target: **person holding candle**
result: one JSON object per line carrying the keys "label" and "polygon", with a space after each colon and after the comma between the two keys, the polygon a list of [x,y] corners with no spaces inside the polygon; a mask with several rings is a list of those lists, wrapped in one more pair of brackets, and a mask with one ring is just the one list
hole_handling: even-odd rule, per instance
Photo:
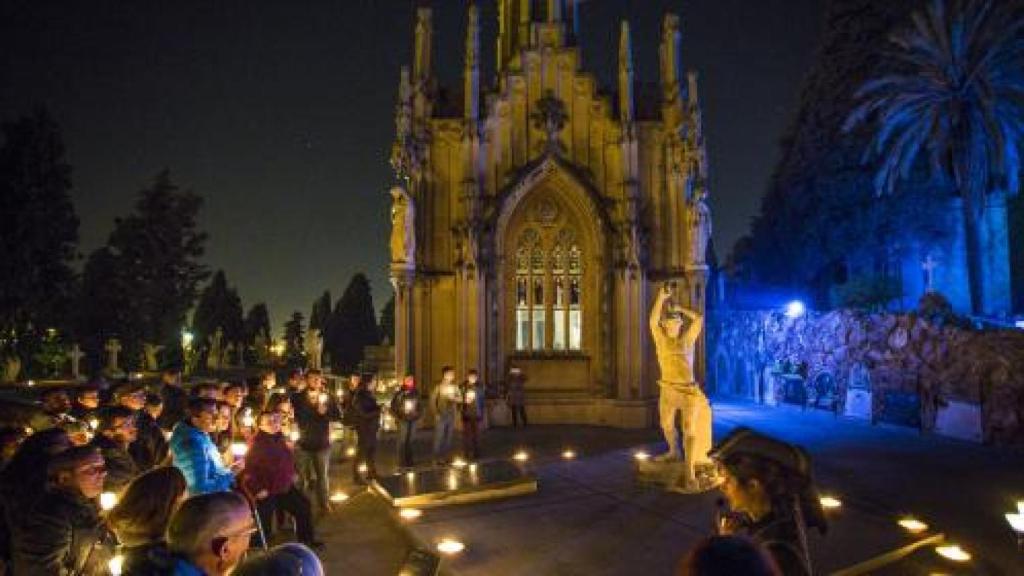
{"label": "person holding candle", "polygon": [[12,573],[21,576],[64,574],[100,574],[110,552],[105,531],[96,502],[103,489],[106,472],[103,456],[97,448],[90,446],[79,446],[70,448],[52,457],[47,466],[48,483],[45,493],[14,528],[12,536]]}
{"label": "person holding candle", "polygon": [[204,398],[194,398],[189,401],[189,419],[175,426],[169,442],[174,464],[182,471],[187,481],[190,494],[204,494],[213,492],[230,490],[234,482],[234,475],[225,465],[210,435],[215,431],[218,410],[216,400]]}
{"label": "person holding candle", "polygon": [[139,471],[128,450],[137,437],[134,412],[123,406],[112,406],[100,410],[96,434],[91,444],[100,451],[105,461],[106,470],[105,491],[118,492],[136,476]]}
{"label": "person holding candle", "polygon": [[480,456],[479,441],[479,425],[484,413],[484,398],[483,387],[479,382],[478,370],[472,369],[468,371],[466,380],[459,387],[459,408],[462,425],[462,445],[464,458],[469,461],[478,460]]}
{"label": "person holding candle", "polygon": [[294,414],[299,427],[299,437],[297,444],[296,461],[301,483],[312,501],[316,502],[321,514],[330,512],[329,489],[330,421],[341,419],[341,414],[335,399],[325,391],[322,374],[317,370],[310,370],[307,376],[304,392],[293,396]]}
{"label": "person holding candle", "polygon": [[323,544],[315,541],[310,499],[296,486],[298,477],[295,471],[294,452],[283,435],[281,425],[281,415],[275,412],[265,411],[258,418],[259,426],[246,458],[245,469],[240,475],[242,485],[253,494],[257,502],[257,512],[265,531],[270,530],[275,510],[284,510],[296,519],[296,535],[300,542],[317,548]]}
{"label": "person holding candle", "polygon": [[435,425],[433,447],[433,455],[436,464],[444,464],[451,447],[455,415],[457,410],[458,396],[458,388],[455,383],[455,368],[445,365],[442,369],[442,380],[435,388],[432,394],[431,403],[435,413]]}
{"label": "person holding candle", "polygon": [[353,399],[361,384],[362,376],[358,373],[352,373],[347,382],[343,384],[341,403],[343,413],[342,422],[344,429],[344,443],[345,455],[348,456],[355,452],[357,444],[357,416],[355,408],[353,406]]}
{"label": "person holding candle", "polygon": [[357,484],[365,484],[359,470],[361,465],[366,465],[366,477],[372,479],[376,477],[375,464],[375,457],[377,441],[377,436],[380,426],[381,408],[370,388],[373,379],[371,375],[367,375],[362,378],[359,386],[352,400],[352,407],[356,416],[358,441],[356,457],[353,462],[353,482]]}
{"label": "person holding candle", "polygon": [[420,395],[413,376],[407,375],[403,380],[401,385],[392,398],[390,405],[390,410],[398,425],[398,436],[396,442],[398,466],[400,470],[413,467],[412,441],[417,421],[422,416]]}

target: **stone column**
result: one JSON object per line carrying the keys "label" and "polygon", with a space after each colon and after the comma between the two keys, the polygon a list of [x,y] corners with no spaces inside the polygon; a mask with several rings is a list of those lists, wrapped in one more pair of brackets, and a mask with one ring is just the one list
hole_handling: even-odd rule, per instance
{"label": "stone column", "polygon": [[[400,379],[413,371],[413,292],[415,276],[415,272],[412,267],[400,264],[391,264],[390,277],[395,294],[395,339],[394,343],[395,359],[395,376]],[[424,382],[418,382],[418,386],[423,386]]]}
{"label": "stone column", "polygon": [[708,265],[691,265],[686,267],[686,279],[689,292],[690,307],[700,312],[705,318],[705,325],[696,345],[694,357],[694,376],[702,385],[706,380],[706,336],[708,328],[706,302],[707,285],[709,270]]}

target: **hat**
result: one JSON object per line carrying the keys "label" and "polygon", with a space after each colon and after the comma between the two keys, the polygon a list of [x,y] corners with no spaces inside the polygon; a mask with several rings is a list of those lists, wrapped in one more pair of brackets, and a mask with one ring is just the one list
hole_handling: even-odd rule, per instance
{"label": "hat", "polygon": [[735,430],[707,454],[710,459],[721,462],[738,455],[752,456],[772,461],[792,472],[805,477],[809,476],[811,471],[809,458],[805,450],[798,446],[767,436],[745,427],[741,427]]}

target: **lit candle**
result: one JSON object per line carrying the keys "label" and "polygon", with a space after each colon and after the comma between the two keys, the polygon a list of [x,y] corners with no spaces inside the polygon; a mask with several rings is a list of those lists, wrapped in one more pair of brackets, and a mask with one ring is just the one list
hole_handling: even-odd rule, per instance
{"label": "lit candle", "polygon": [[356,455],[356,450],[354,447],[350,447],[346,449],[346,456],[351,457]]}
{"label": "lit candle", "polygon": [[529,458],[529,454],[524,450],[520,450],[513,456],[514,460],[521,462],[526,462]]}
{"label": "lit candle", "polygon": [[335,491],[330,497],[331,502],[342,502],[348,499],[348,495],[346,493],[339,491]]}
{"label": "lit candle", "polygon": [[368,470],[368,467],[366,463],[360,463],[357,468],[358,472],[363,473],[365,474]]}
{"label": "lit candle", "polygon": [[461,468],[467,466],[467,462],[461,458],[455,458],[452,463],[452,466],[457,468]]}
{"label": "lit candle", "polygon": [[414,400],[405,400],[403,404],[403,408],[404,412],[408,414],[413,412],[415,410],[416,404]]}
{"label": "lit candle", "polygon": [[111,558],[108,562],[108,567],[109,571],[112,576],[120,576],[123,569],[124,559],[123,555],[118,554]]}
{"label": "lit candle", "polygon": [[634,453],[634,458],[639,461],[645,461],[649,459],[650,458],[649,454],[643,451],[638,451]]}
{"label": "lit candle", "polygon": [[470,403],[474,402],[476,397],[476,392],[472,390],[471,390],[467,392],[467,402]]}
{"label": "lit candle", "polygon": [[248,448],[247,444],[243,442],[235,442],[231,444],[230,450],[233,456],[237,458],[242,458],[247,454]]}
{"label": "lit candle", "polygon": [[246,408],[243,414],[242,421],[242,425],[249,428],[253,427],[255,423],[251,408]]}
{"label": "lit candle", "polygon": [[329,396],[327,393],[320,393],[318,398],[321,405],[325,405],[328,402]]}
{"label": "lit candle", "polygon": [[116,505],[117,501],[117,497],[115,493],[111,492],[104,492],[100,494],[100,508],[105,511],[109,511]]}
{"label": "lit candle", "polygon": [[574,459],[576,455],[575,451],[574,451],[570,449],[566,449],[562,454],[563,458],[567,460],[569,460]]}
{"label": "lit candle", "polygon": [[97,418],[90,418],[88,422],[88,426],[93,430],[97,429],[99,423]]}
{"label": "lit candle", "polygon": [[294,430],[290,432],[289,437],[292,442],[296,442],[300,439],[300,435],[299,431],[295,430]]}

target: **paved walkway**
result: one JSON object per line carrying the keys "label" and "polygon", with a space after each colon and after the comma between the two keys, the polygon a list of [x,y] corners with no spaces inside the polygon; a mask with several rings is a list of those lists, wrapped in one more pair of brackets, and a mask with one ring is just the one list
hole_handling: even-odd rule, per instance
{"label": "paved walkway", "polygon": [[[528,449],[540,483],[539,492],[530,496],[426,511],[421,519],[405,526],[372,494],[356,498],[320,525],[328,546],[324,558],[329,574],[392,575],[416,541],[428,546],[444,537],[456,537],[468,544],[466,552],[442,562],[444,574],[488,575],[671,574],[680,556],[709,531],[716,494],[693,496],[670,494],[634,482],[632,451],[640,447],[655,452],[663,450],[656,430],[621,430],[572,426],[543,426],[521,431],[495,428],[485,435],[485,457],[510,457],[518,448]],[[715,401],[715,438],[742,424],[806,447],[812,454],[819,485],[843,499],[844,507],[833,516],[829,535],[813,539],[817,568],[828,573],[910,541],[894,523],[901,514],[914,513],[961,542],[981,560],[978,565],[985,574],[1024,574],[1024,561],[1002,516],[1018,498],[1024,498],[1024,456],[940,438],[922,436],[911,430],[838,419],[827,413],[786,408],[768,409],[742,402]],[[392,469],[391,444],[386,438],[381,445],[381,473]],[[418,436],[418,454],[426,454],[429,430]],[[577,451],[577,459],[564,462],[559,454],[568,446]]]}

